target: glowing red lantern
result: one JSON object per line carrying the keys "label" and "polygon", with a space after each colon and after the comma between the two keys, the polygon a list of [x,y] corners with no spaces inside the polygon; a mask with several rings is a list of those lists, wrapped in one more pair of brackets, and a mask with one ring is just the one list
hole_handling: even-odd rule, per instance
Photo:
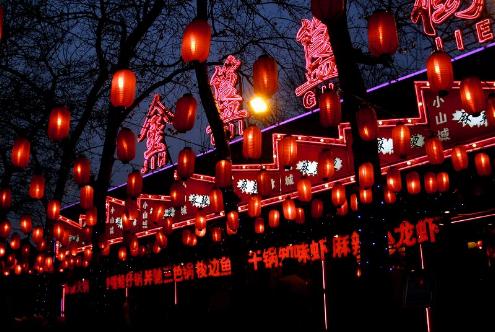
{"label": "glowing red lantern", "polygon": [[478,77],[468,77],[461,81],[460,90],[460,95],[462,104],[466,112],[470,114],[477,114],[484,110],[486,105],[486,98],[483,92],[482,84]]}
{"label": "glowing red lantern", "polygon": [[125,246],[121,246],[118,250],[118,256],[119,260],[124,261],[128,260],[127,259],[127,250]]}
{"label": "glowing red lantern", "polygon": [[28,234],[31,232],[32,228],[32,220],[31,216],[27,214],[23,214],[20,218],[20,229],[24,234]]}
{"label": "glowing red lantern", "polygon": [[340,206],[346,202],[346,191],[344,186],[340,183],[336,183],[332,189],[331,197],[332,201],[332,203],[335,207],[339,207]]}
{"label": "glowing red lantern", "polygon": [[163,230],[164,230],[166,234],[171,234],[173,231],[173,226],[174,222],[172,217],[166,217],[164,221],[164,223]]}
{"label": "glowing red lantern", "polygon": [[22,272],[22,266],[18,264],[17,263],[14,267],[14,271],[16,275],[20,275]]}
{"label": "glowing red lantern", "polygon": [[359,176],[359,183],[360,187],[365,188],[369,188],[373,186],[374,182],[374,168],[372,163],[370,162],[365,162],[359,166],[358,172]]}
{"label": "glowing red lantern", "polygon": [[324,128],[337,126],[341,121],[342,114],[341,109],[340,98],[336,91],[330,90],[325,92],[320,96],[319,101],[319,105],[320,111],[319,113],[320,123]]}
{"label": "glowing red lantern", "polygon": [[495,126],[495,94],[491,93],[488,97],[486,110],[485,111],[488,124],[492,126]]}
{"label": "glowing red lantern", "polygon": [[303,202],[307,202],[311,201],[312,195],[312,190],[311,181],[306,177],[301,177],[297,182],[297,189],[299,200]]}
{"label": "glowing red lantern", "polygon": [[337,208],[336,212],[338,216],[344,216],[348,214],[349,208],[347,200],[341,206]]}
{"label": "glowing red lantern", "polygon": [[51,112],[49,117],[48,128],[48,137],[53,141],[60,141],[66,138],[69,134],[70,128],[71,114],[68,107],[64,106],[58,107],[53,108]]}
{"label": "glowing red lantern", "polygon": [[237,233],[237,229],[234,230],[228,227],[226,227],[226,231],[227,235],[231,236],[236,234]]}
{"label": "glowing red lantern", "polygon": [[60,201],[56,200],[50,200],[47,205],[47,218],[51,220],[58,220],[58,219],[60,215],[60,211],[61,205]]}
{"label": "glowing red lantern", "polygon": [[255,94],[263,96],[270,97],[277,92],[278,88],[278,71],[277,64],[274,58],[270,56],[265,54],[260,56],[253,65],[253,86]]}
{"label": "glowing red lantern", "polygon": [[268,218],[268,224],[270,228],[275,228],[279,227],[280,223],[280,212],[277,210],[273,209],[269,211]]}
{"label": "glowing red lantern", "polygon": [[372,203],[373,199],[373,193],[371,189],[369,188],[360,188],[359,192],[360,196],[360,202],[363,204],[368,204]]}
{"label": "glowing red lantern", "polygon": [[233,230],[237,230],[239,226],[239,215],[237,211],[229,211],[227,214],[227,228]]}
{"label": "glowing red lantern", "polygon": [[432,194],[437,192],[437,177],[435,173],[431,172],[427,172],[424,176],[424,182],[425,192],[429,194]]}
{"label": "glowing red lantern", "polygon": [[185,246],[192,246],[194,236],[191,232],[191,231],[187,229],[182,232],[182,241]]}
{"label": "glowing red lantern", "polygon": [[269,173],[265,170],[260,170],[258,174],[257,175],[257,181],[256,179],[258,193],[263,196],[266,196],[270,194],[272,190],[271,181],[271,179]]}
{"label": "glowing red lantern", "polygon": [[250,125],[244,130],[243,135],[243,148],[242,152],[245,159],[260,159],[262,152],[262,135],[261,131],[258,127],[254,125]]}
{"label": "glowing red lantern", "polygon": [[139,208],[137,202],[137,200],[132,198],[128,198],[125,202],[125,207],[126,211],[125,215],[127,216],[130,221],[136,220],[138,218],[139,212]]}
{"label": "glowing red lantern", "polygon": [[4,243],[0,243],[0,257],[3,257],[4,256],[6,252],[6,248]]}
{"label": "glowing red lantern", "polygon": [[163,220],[165,212],[165,207],[163,204],[159,204],[155,206],[153,206],[153,210],[150,216],[150,219],[152,223],[157,224],[161,221]]}
{"label": "glowing red lantern", "polygon": [[388,189],[385,189],[384,192],[384,201],[388,204],[394,204],[396,201],[396,196],[395,192],[392,191]]}
{"label": "glowing red lantern", "polygon": [[43,233],[43,228],[39,227],[34,227],[32,231],[31,237],[33,242],[37,244],[41,242],[43,240],[43,236],[44,232]]}
{"label": "glowing red lantern", "polygon": [[462,146],[457,146],[452,149],[452,151],[451,158],[453,167],[455,171],[460,171],[466,169],[468,166],[468,157],[467,152],[465,147],[461,145]]}
{"label": "glowing red lantern", "polygon": [[52,233],[54,238],[58,240],[61,239],[64,232],[64,229],[62,225],[58,223],[55,223],[53,227],[53,233]]}
{"label": "glowing red lantern", "polygon": [[[31,248],[29,244],[24,244],[21,249],[21,253],[23,257],[28,257],[30,253],[31,249]],[[0,251],[0,257],[2,256]]]}
{"label": "glowing red lantern", "polygon": [[20,247],[21,243],[21,239],[19,234],[15,232],[14,232],[11,237],[10,242],[10,246],[12,250],[18,250]]}
{"label": "glowing red lantern", "polygon": [[393,55],[397,50],[399,45],[397,29],[394,16],[390,13],[386,11],[376,11],[368,18],[368,44],[369,50],[372,56],[377,57],[384,55]]}
{"label": "glowing red lantern", "polygon": [[436,93],[444,94],[450,90],[453,84],[454,76],[453,72],[453,68],[450,56],[446,53],[442,51],[438,50],[430,55],[426,63],[427,75],[428,81],[430,85],[431,90]]}
{"label": "glowing red lantern", "polygon": [[409,194],[414,195],[419,194],[421,191],[421,182],[419,173],[415,171],[411,172],[409,172],[406,176],[406,180],[407,190]]}
{"label": "glowing red lantern", "polygon": [[319,199],[313,199],[311,203],[311,217],[314,219],[318,219],[322,217],[323,216],[324,208],[323,201]]}
{"label": "glowing red lantern", "polygon": [[4,188],[0,188],[0,208],[4,210],[9,209],[11,205],[12,200],[12,196],[10,188],[6,187],[2,187]]}
{"label": "glowing red lantern", "polygon": [[181,48],[181,56],[184,62],[193,62],[191,61],[205,62],[209,55],[211,39],[211,29],[207,21],[202,19],[195,19],[190,23],[189,23],[184,31]]}
{"label": "glowing red lantern", "polygon": [[232,184],[232,164],[230,160],[220,160],[216,163],[215,172],[215,183],[218,187],[222,188],[226,188],[231,186]]}
{"label": "glowing red lantern", "polygon": [[299,224],[304,224],[305,222],[305,212],[303,208],[302,207],[298,207],[296,210],[296,223]]}
{"label": "glowing red lantern", "polygon": [[350,206],[352,211],[355,212],[358,210],[359,206],[359,202],[358,197],[356,193],[352,193],[350,197]]}
{"label": "glowing red lantern", "polygon": [[395,192],[400,192],[402,189],[402,182],[401,175],[399,170],[394,168],[390,168],[388,173],[387,176],[387,188],[392,191]]}
{"label": "glowing red lantern", "polygon": [[26,168],[29,162],[30,156],[30,141],[23,137],[18,137],[15,141],[12,149],[11,158],[12,165],[19,168]]}
{"label": "glowing red lantern", "polygon": [[93,207],[86,212],[86,218],[85,220],[88,227],[92,227],[96,226],[97,222],[97,211],[96,207]]}
{"label": "glowing red lantern", "polygon": [[220,227],[213,227],[211,231],[211,235],[212,241],[217,243],[221,241],[222,239],[222,231]]}
{"label": "glowing red lantern", "polygon": [[142,192],[143,184],[143,179],[141,174],[140,171],[133,171],[128,175],[127,184],[127,194],[132,197],[137,197]]}
{"label": "glowing red lantern", "polygon": [[490,158],[487,153],[480,152],[475,155],[475,165],[477,173],[480,176],[490,176],[492,173],[492,168],[490,160]]}
{"label": "glowing red lantern", "polygon": [[438,192],[442,193],[448,191],[450,186],[449,175],[447,172],[441,172],[437,174],[437,186]]}
{"label": "glowing red lantern", "polygon": [[33,175],[31,179],[30,185],[29,188],[29,196],[34,199],[39,199],[43,198],[45,190],[45,179],[43,175]]}
{"label": "glowing red lantern", "polygon": [[130,107],[134,101],[136,92],[136,76],[131,70],[127,69],[123,69],[115,72],[113,76],[111,84],[110,99],[112,106],[117,107]]}
{"label": "glowing red lantern", "polygon": [[441,140],[437,137],[431,137],[426,140],[425,146],[426,152],[428,156],[430,163],[435,164],[439,164],[443,163],[444,159],[444,155],[443,146]]}
{"label": "glowing red lantern", "polygon": [[404,124],[399,124],[392,129],[392,135],[393,145],[394,151],[399,157],[404,158],[407,154],[409,152],[411,143],[410,142],[411,137],[409,127]]}
{"label": "glowing red lantern", "polygon": [[378,126],[376,113],[373,108],[367,107],[362,107],[356,114],[356,119],[358,127],[358,132],[361,139],[365,141],[371,141],[376,139],[376,135],[378,130]]}
{"label": "glowing red lantern", "polygon": [[215,188],[210,192],[209,196],[210,202],[210,206],[213,212],[218,213],[220,213],[224,208],[223,198],[223,194],[221,190],[217,188]]}
{"label": "glowing red lantern", "polygon": [[325,149],[326,150],[322,150],[319,156],[318,163],[318,171],[323,180],[326,181],[330,179],[334,174],[335,173],[334,160],[330,151]]}
{"label": "glowing red lantern", "polygon": [[204,237],[206,234],[206,228],[201,228],[201,229],[196,227],[195,230],[195,235],[200,238]]}
{"label": "glowing red lantern", "polygon": [[195,217],[195,225],[196,229],[201,229],[199,230],[206,228],[206,222],[207,224],[206,217],[206,216],[202,210],[198,210]]}
{"label": "glowing red lantern", "polygon": [[158,243],[155,242],[153,245],[153,248],[152,249],[154,254],[159,254],[161,252],[161,248],[158,244]]}
{"label": "glowing red lantern", "polygon": [[260,234],[264,233],[265,227],[264,223],[264,219],[260,217],[256,218],[254,223],[255,233]]}
{"label": "glowing red lantern", "polygon": [[280,150],[279,159],[280,157],[280,164],[286,168],[289,168],[296,163],[298,155],[298,150],[296,137],[289,135],[284,136],[279,142]]}
{"label": "glowing red lantern", "polygon": [[180,182],[175,182],[171,185],[170,190],[170,198],[173,206],[175,207],[179,207],[185,204],[186,200],[186,196],[185,189],[182,183]]}
{"label": "glowing red lantern", "polygon": [[188,179],[194,172],[195,165],[195,161],[196,157],[194,153],[191,148],[187,147],[186,147],[179,152],[177,164],[177,172],[179,177],[184,180]]}
{"label": "glowing red lantern", "polygon": [[5,238],[6,238],[10,235],[11,229],[11,224],[9,220],[5,219],[0,224],[0,237]]}
{"label": "glowing red lantern", "polygon": [[160,230],[158,230],[155,236],[156,242],[160,248],[164,248],[167,246],[168,242],[168,240],[165,234]]}
{"label": "glowing red lantern", "polygon": [[94,203],[94,190],[92,186],[90,185],[86,185],[80,188],[80,205],[83,209],[87,210],[92,208]]}
{"label": "glowing red lantern", "polygon": [[337,18],[341,17],[345,10],[345,0],[334,0],[330,1],[326,0],[311,0],[311,9],[312,15],[321,21],[325,22],[326,21],[331,21]]}
{"label": "glowing red lantern", "polygon": [[296,213],[297,215],[296,207],[295,203],[291,198],[287,197],[282,204],[284,218],[287,220],[292,221],[296,219]]}
{"label": "glowing red lantern", "polygon": [[195,99],[192,95],[188,93],[179,98],[176,104],[176,108],[173,120],[173,126],[179,133],[183,133],[191,130],[194,126],[195,121],[196,117],[197,107],[197,103]]}
{"label": "glowing red lantern", "polygon": [[77,158],[74,163],[73,173],[74,181],[79,185],[84,185],[89,183],[90,181],[90,175],[91,169],[90,160],[83,156],[82,156],[78,158]]}
{"label": "glowing red lantern", "polygon": [[135,158],[136,150],[136,137],[132,130],[128,128],[122,128],[119,132],[117,136],[117,145],[116,143],[117,158],[124,163],[128,163]]}
{"label": "glowing red lantern", "polygon": [[253,195],[249,197],[248,204],[248,215],[253,218],[261,215],[261,199],[259,195]]}

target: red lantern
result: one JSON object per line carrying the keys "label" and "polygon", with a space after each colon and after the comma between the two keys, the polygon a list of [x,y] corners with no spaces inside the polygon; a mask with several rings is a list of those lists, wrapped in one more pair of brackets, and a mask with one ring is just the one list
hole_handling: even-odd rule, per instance
{"label": "red lantern", "polygon": [[387,176],[387,188],[392,191],[395,192],[400,192],[402,189],[402,182],[401,175],[399,170],[394,168],[390,168],[388,173]]}
{"label": "red lantern", "polygon": [[314,219],[318,219],[322,217],[323,216],[324,208],[323,201],[319,199],[313,199],[311,203],[311,217]]}
{"label": "red lantern", "polygon": [[290,197],[286,198],[282,204],[284,218],[287,220],[292,221],[296,219],[296,212],[297,214],[295,202],[290,198],[288,198]]}
{"label": "red lantern", "polygon": [[33,242],[37,244],[41,243],[43,240],[43,233],[44,235],[43,228],[42,228],[38,226],[33,228],[31,236]]}
{"label": "red lantern", "polygon": [[446,53],[442,51],[438,50],[430,55],[427,61],[426,65],[428,82],[429,82],[431,90],[436,93],[444,94],[450,90],[453,84],[454,76],[453,72],[453,68],[450,56]]}
{"label": "red lantern", "polygon": [[318,163],[318,170],[321,177],[322,177],[323,181],[326,181],[333,177],[334,173],[335,173],[334,160],[330,151],[325,149],[326,150],[322,150],[319,156]]}
{"label": "red lantern", "polygon": [[437,186],[438,192],[442,193],[448,191],[450,186],[449,175],[447,172],[441,172],[437,174]]}
{"label": "red lantern", "polygon": [[92,186],[90,185],[86,185],[80,188],[80,205],[83,209],[87,210],[92,208],[94,203],[94,190]]}
{"label": "red lantern", "polygon": [[143,184],[143,179],[141,174],[140,171],[133,171],[128,175],[127,184],[127,194],[132,197],[137,197],[142,192]]}
{"label": "red lantern", "polygon": [[296,137],[287,135],[279,141],[280,151],[279,157],[280,159],[280,164],[286,168],[289,168],[296,163],[298,155],[298,150]]}
{"label": "red lantern", "polygon": [[57,223],[53,226],[53,237],[58,240],[60,240],[61,239],[64,232],[64,229],[61,224]]}
{"label": "red lantern", "polygon": [[415,171],[411,172],[409,172],[406,176],[406,178],[407,190],[409,194],[414,195],[419,194],[421,191],[421,182],[419,173]]}
{"label": "red lantern", "polygon": [[236,234],[237,233],[237,229],[234,230],[228,227],[226,227],[226,231],[227,235],[231,236]]}
{"label": "red lantern", "polygon": [[311,9],[312,15],[321,21],[325,22],[326,21],[331,21],[337,18],[341,17],[345,10],[345,0],[334,0],[330,1],[326,0],[311,0]]}
{"label": "red lantern", "polygon": [[254,223],[255,233],[260,234],[264,233],[265,227],[264,223],[264,219],[260,217],[256,218]]}
{"label": "red lantern", "polygon": [[6,210],[10,208],[12,200],[12,196],[11,191],[9,187],[2,187],[4,188],[0,188],[0,208],[4,210]]}
{"label": "red lantern", "polygon": [[455,171],[460,171],[466,169],[468,166],[468,157],[467,152],[464,146],[457,146],[452,149],[452,151],[451,158],[453,167]]}
{"label": "red lantern", "polygon": [[467,113],[472,114],[477,114],[484,110],[486,105],[486,98],[483,92],[482,84],[478,77],[468,77],[461,81],[460,90],[461,101],[464,108]]}
{"label": "red lantern", "polygon": [[302,207],[298,207],[296,210],[296,223],[299,224],[304,224],[305,222],[305,213],[303,208]]}
{"label": "red lantern", "polygon": [[191,148],[187,147],[186,147],[179,152],[177,163],[177,172],[179,177],[184,180],[188,179],[194,172],[195,165],[195,161],[196,157],[194,153]]}
{"label": "red lantern", "polygon": [[0,237],[5,238],[6,238],[10,235],[11,229],[11,224],[9,220],[6,219],[0,223]]}
{"label": "red lantern", "polygon": [[261,215],[261,199],[259,195],[253,195],[249,197],[248,204],[248,215],[253,218]]}
{"label": "red lantern", "polygon": [[302,202],[307,202],[311,201],[312,195],[312,190],[311,181],[306,177],[301,177],[297,182],[297,189],[299,200]]}
{"label": "red lantern", "polygon": [[346,202],[346,191],[344,186],[340,183],[336,183],[332,189],[331,197],[332,201],[332,203],[335,207],[339,207]]}
{"label": "red lantern", "polygon": [[244,130],[243,135],[243,148],[242,152],[243,154],[243,158],[248,159],[260,159],[262,152],[262,135],[261,131],[258,127],[254,125],[250,125]]}
{"label": "red lantern", "polygon": [[211,231],[211,235],[212,241],[217,243],[221,241],[222,237],[222,231],[220,227],[213,227]]}
{"label": "red lantern", "polygon": [[156,242],[160,248],[164,248],[167,246],[168,242],[168,240],[165,234],[160,230],[155,234]]}
{"label": "red lantern", "polygon": [[260,55],[253,65],[253,83],[254,93],[261,96],[270,97],[277,92],[278,88],[278,71],[277,64],[274,58],[268,55]]}
{"label": "red lantern", "polygon": [[232,184],[232,164],[230,160],[220,160],[216,163],[215,172],[215,183],[218,187],[223,188],[227,188],[231,186]]}
{"label": "red lantern", "polygon": [[186,196],[185,189],[182,183],[180,182],[175,182],[171,185],[170,190],[170,198],[173,206],[175,207],[179,207],[185,204],[186,200]]}
{"label": "red lantern", "polygon": [[119,132],[117,136],[117,145],[116,143],[117,158],[124,163],[128,163],[135,158],[136,150],[136,137],[132,130],[126,128],[122,128]]}
{"label": "red lantern", "polygon": [[358,198],[356,193],[352,193],[350,197],[350,206],[352,211],[355,212],[357,211],[359,207],[359,203]]}
{"label": "red lantern", "polygon": [[127,250],[125,246],[121,246],[118,250],[118,256],[119,260],[124,261],[128,260],[127,259]]}
{"label": "red lantern", "polygon": [[407,154],[409,152],[411,143],[410,142],[411,137],[409,127],[404,124],[399,124],[393,128],[392,133],[393,145],[394,151],[400,158],[404,158]]}
{"label": "red lantern", "polygon": [[131,70],[127,69],[123,69],[115,72],[113,76],[111,84],[110,99],[112,106],[117,107],[130,107],[134,101],[136,92],[136,76]]}
{"label": "red lantern", "polygon": [[223,194],[221,190],[219,189],[214,189],[209,193],[210,204],[212,211],[216,213],[220,213],[224,208],[223,198]]}
{"label": "red lantern", "polygon": [[11,158],[12,165],[19,168],[26,168],[29,162],[30,156],[30,141],[23,137],[18,137],[15,141],[12,149]]}
{"label": "red lantern", "polygon": [[193,62],[191,61],[205,62],[209,55],[211,39],[211,29],[207,21],[202,19],[195,19],[190,23],[189,23],[184,31],[181,49],[181,56],[184,62]]}
{"label": "red lantern", "polygon": [[18,264],[17,263],[14,267],[14,271],[16,275],[20,275],[22,272],[22,266]]}
{"label": "red lantern", "polygon": [[29,196],[34,199],[39,199],[43,198],[45,190],[45,179],[43,175],[33,175],[31,179],[31,181],[29,189]]}
{"label": "red lantern", "polygon": [[164,230],[166,234],[171,234],[173,231],[173,226],[174,222],[172,217],[166,217],[164,223],[163,230]]}
{"label": "red lantern", "polygon": [[477,173],[480,176],[490,176],[492,173],[492,167],[490,162],[490,158],[487,153],[480,152],[475,155],[475,165]]}
{"label": "red lantern", "polygon": [[388,189],[385,189],[384,192],[384,199],[387,204],[394,204],[396,201],[396,196],[395,192],[392,191]]}
{"label": "red lantern", "polygon": [[153,224],[157,224],[163,220],[165,212],[165,207],[163,204],[159,204],[155,206],[154,205],[153,210],[150,216],[150,219]]}
{"label": "red lantern", "polygon": [[495,94],[491,93],[488,97],[487,103],[487,107],[485,111],[487,119],[489,125],[494,126],[495,126]]}
{"label": "red lantern", "polygon": [[268,218],[268,223],[270,228],[278,228],[280,224],[280,212],[277,210],[273,209],[269,211]]}
{"label": "red lantern", "polygon": [[359,166],[359,183],[360,187],[365,188],[369,188],[373,186],[374,182],[374,168],[372,163],[370,162],[365,162]]}
{"label": "red lantern", "polygon": [[437,191],[437,177],[435,173],[431,172],[427,172],[424,176],[424,185],[426,193],[431,194],[436,193]]}
{"label": "red lantern", "polygon": [[[24,244],[21,249],[21,253],[23,257],[28,257],[30,253],[31,249],[31,248],[29,244]],[[0,257],[2,256],[0,251]]]}
{"label": "red lantern", "polygon": [[89,183],[90,181],[90,177],[91,167],[89,159],[86,158],[82,156],[78,158],[77,158],[74,163],[73,173],[74,181],[79,185],[84,185]]}
{"label": "red lantern", "polygon": [[192,95],[188,93],[179,98],[176,104],[176,108],[173,120],[173,126],[179,133],[183,133],[191,130],[194,126],[197,110],[197,103],[195,99]]}
{"label": "red lantern", "polygon": [[444,159],[444,155],[443,146],[441,140],[437,137],[431,137],[426,141],[425,145],[426,153],[428,156],[430,163],[435,164],[439,164],[443,163]]}
{"label": "red lantern", "polygon": [[190,230],[187,229],[182,232],[182,241],[185,246],[192,246],[192,245],[194,241],[195,236],[192,234]]}
{"label": "red lantern", "polygon": [[96,207],[93,207],[86,212],[86,218],[85,220],[88,227],[92,227],[96,226],[97,222],[97,211]]}
{"label": "red lantern", "polygon": [[13,233],[10,240],[10,246],[12,250],[18,250],[20,247],[21,243],[21,239],[19,234],[17,233]]}
{"label": "red lantern", "polygon": [[200,228],[195,228],[195,235],[200,238],[203,238],[206,234],[206,228],[198,229]]}
{"label": "red lantern", "polygon": [[393,55],[397,50],[399,45],[397,29],[394,16],[390,13],[386,11],[376,11],[369,17],[368,24],[368,44],[369,50],[372,56],[377,57],[384,55]]}
{"label": "red lantern", "polygon": [[370,141],[375,140],[378,129],[377,117],[375,112],[373,108],[367,107],[362,107],[356,114],[356,119],[358,127],[358,132],[361,139],[365,141]]}
{"label": "red lantern", "polygon": [[32,229],[32,220],[31,216],[27,214],[23,214],[20,218],[20,230],[26,235],[30,233]]}
{"label": "red lantern", "polygon": [[259,194],[263,196],[266,196],[270,194],[272,190],[271,181],[271,179],[269,173],[265,170],[260,170],[258,174],[257,175],[257,189]]}
{"label": "red lantern", "polygon": [[4,243],[0,243],[0,259],[2,256],[3,258],[6,252],[6,248]]}
{"label": "red lantern", "polygon": [[70,128],[71,114],[68,107],[64,106],[58,107],[53,108],[51,112],[49,117],[48,128],[48,137],[53,141],[60,141],[66,138],[69,134]]}
{"label": "red lantern", "polygon": [[199,210],[198,210],[195,217],[195,228],[201,230],[206,228],[206,222],[207,224],[206,217],[206,216],[203,211]]}
{"label": "red lantern", "polygon": [[319,103],[320,113],[319,111],[320,123],[325,128],[337,126],[341,121],[342,116],[341,111],[340,97],[338,96],[337,92],[331,90],[327,91],[320,96]]}
{"label": "red lantern", "polygon": [[360,202],[363,204],[368,204],[372,203],[373,199],[373,193],[371,189],[369,188],[360,188],[359,192],[360,196]]}
{"label": "red lantern", "polygon": [[60,201],[56,200],[50,200],[47,205],[47,215],[48,219],[53,220],[58,220],[58,219],[60,215],[60,210],[61,206]]}
{"label": "red lantern", "polygon": [[338,216],[344,216],[348,214],[348,210],[349,210],[347,199],[341,206],[337,208],[337,212],[336,210]]}
{"label": "red lantern", "polygon": [[239,216],[237,211],[229,211],[227,214],[227,228],[235,231],[236,230],[238,229],[239,225]]}
{"label": "red lantern", "polygon": [[139,210],[137,202],[137,200],[130,198],[128,198],[125,202],[125,206],[126,212],[125,214],[129,220],[129,221],[133,221],[137,219],[139,214]]}

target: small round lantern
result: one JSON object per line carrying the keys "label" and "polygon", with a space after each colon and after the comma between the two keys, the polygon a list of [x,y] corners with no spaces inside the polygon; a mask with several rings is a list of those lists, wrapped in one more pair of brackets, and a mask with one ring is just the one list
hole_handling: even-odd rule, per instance
{"label": "small round lantern", "polygon": [[415,171],[411,171],[413,172],[409,172],[406,176],[406,182],[407,190],[409,194],[414,195],[419,194],[421,191],[421,182],[419,173]]}
{"label": "small round lantern", "polygon": [[209,195],[210,202],[210,206],[213,212],[218,213],[219,213],[224,210],[223,194],[221,190],[217,188],[214,189],[213,188]]}
{"label": "small round lantern", "polygon": [[10,208],[12,200],[12,196],[11,191],[9,187],[2,187],[4,188],[0,188],[0,208],[4,210],[6,210]]}
{"label": "small round lantern", "polygon": [[401,191],[402,189],[402,183],[401,174],[399,170],[394,168],[390,168],[388,173],[387,176],[386,183],[387,181],[387,188],[392,191],[396,193]]}
{"label": "small round lantern", "polygon": [[58,219],[60,215],[60,211],[61,205],[60,201],[56,200],[51,200],[48,202],[47,209],[47,215],[48,219],[53,220],[58,220]]}
{"label": "small round lantern", "polygon": [[130,107],[134,101],[136,93],[136,76],[131,70],[127,69],[123,69],[115,72],[112,78],[110,95],[110,99],[112,106],[117,107]]}
{"label": "small round lantern", "polygon": [[432,172],[426,172],[424,176],[424,184],[425,192],[428,194],[433,194],[437,192],[437,175]]}
{"label": "small round lantern", "polygon": [[29,188],[29,196],[34,199],[42,199],[44,195],[45,191],[45,179],[43,175],[41,175],[37,174],[32,176]]}
{"label": "small round lantern", "polygon": [[48,137],[53,141],[60,141],[68,137],[70,129],[71,114],[68,107],[63,106],[61,107],[57,107],[53,108],[49,115],[48,130]]}
{"label": "small round lantern", "polygon": [[32,229],[32,220],[31,216],[27,214],[23,214],[20,218],[20,230],[26,235],[30,233]]}
{"label": "small round lantern", "polygon": [[132,197],[136,197],[140,195],[142,191],[143,185],[143,178],[140,171],[133,171],[128,175],[127,182],[127,194]]}
{"label": "small round lantern", "polygon": [[334,159],[330,151],[330,150],[325,149],[320,152],[318,162],[318,170],[319,174],[323,180],[323,181],[327,181],[335,174]]}
{"label": "small round lantern", "polygon": [[194,172],[196,156],[190,147],[186,147],[179,152],[177,163],[177,172],[179,177],[184,180],[188,179]]}
{"label": "small round lantern", "polygon": [[373,191],[369,188],[360,188],[359,192],[360,196],[360,202],[363,204],[371,204],[373,200]]}
{"label": "small round lantern", "polygon": [[184,133],[192,129],[194,126],[197,110],[197,101],[192,95],[188,93],[179,98],[176,104],[176,108],[173,120],[173,127],[180,133]]}
{"label": "small round lantern", "polygon": [[338,125],[341,121],[342,114],[341,109],[340,98],[336,91],[330,90],[325,92],[320,96],[319,101],[319,106],[320,110],[319,114],[320,122],[321,126],[326,128],[330,127],[334,127]]}
{"label": "small round lantern", "polygon": [[468,168],[468,157],[466,149],[464,146],[460,145],[453,148],[452,151],[451,158],[453,167],[455,171],[460,171]]}
{"label": "small round lantern", "polygon": [[92,186],[90,185],[86,185],[80,188],[80,204],[81,208],[86,210],[91,209],[94,205],[94,190]]}
{"label": "small round lantern", "polygon": [[449,174],[446,172],[441,172],[437,174],[437,186],[438,192],[443,193],[448,191],[450,187]]}
{"label": "small round lantern", "polygon": [[429,159],[430,163],[431,163],[435,165],[443,163],[444,159],[444,155],[443,146],[441,141],[439,138],[434,136],[427,139],[425,145],[426,153]]}
{"label": "small round lantern", "polygon": [[253,218],[261,215],[261,199],[259,195],[253,195],[249,197],[248,204],[248,215]]}
{"label": "small round lantern", "polygon": [[448,54],[442,51],[438,50],[430,55],[427,61],[426,65],[428,82],[429,82],[431,90],[436,93],[443,95],[447,93],[452,87],[454,78],[453,69],[451,58]]}
{"label": "small round lantern", "polygon": [[211,40],[211,28],[206,20],[200,19],[195,19],[190,23],[189,23],[184,31],[181,48],[181,56],[184,62],[188,63],[193,61],[204,62],[206,61],[209,55]]}
{"label": "small round lantern", "polygon": [[492,173],[492,168],[490,160],[490,158],[487,153],[482,152],[475,154],[475,163],[476,171],[479,176],[490,176]]}
{"label": "small round lantern", "polygon": [[369,188],[373,186],[374,182],[374,168],[372,163],[370,162],[365,162],[359,166],[359,183],[360,187],[365,188]]}
{"label": "small round lantern", "polygon": [[136,137],[132,130],[128,128],[122,128],[119,132],[117,136],[116,150],[117,152],[117,158],[124,163],[128,163],[135,158],[136,150]]}
{"label": "small round lantern", "polygon": [[311,201],[312,195],[312,190],[311,181],[306,177],[301,177],[297,182],[297,189],[299,200],[303,202],[307,202]]}
{"label": "small round lantern", "polygon": [[256,218],[254,223],[255,233],[260,234],[264,233],[265,227],[264,223],[264,219],[260,217]]}
{"label": "small round lantern", "polygon": [[260,159],[262,152],[262,134],[260,129],[256,125],[251,125],[246,128],[243,133],[243,142],[242,151],[244,159]]}
{"label": "small round lantern", "polygon": [[90,177],[91,169],[90,160],[83,156],[81,156],[76,159],[74,163],[73,172],[74,181],[79,185],[81,186],[89,183],[90,181]]}
{"label": "small round lantern", "polygon": [[370,53],[374,57],[379,57],[385,55],[393,55],[397,50],[399,45],[397,29],[394,16],[390,13],[386,11],[376,11],[368,18],[368,45]]}
{"label": "small round lantern", "polygon": [[23,137],[18,137],[15,141],[12,149],[11,158],[12,165],[19,168],[26,168],[29,162],[30,156],[30,149],[31,145],[29,140]]}
{"label": "small round lantern", "polygon": [[292,221],[296,219],[296,213],[297,215],[296,206],[294,200],[293,201],[290,197],[286,198],[282,204],[283,214],[285,219],[289,221]]}
{"label": "small round lantern", "polygon": [[280,148],[279,152],[280,164],[286,168],[289,168],[295,164],[297,160],[298,154],[298,149],[296,137],[289,135],[284,136],[279,142],[279,148]]}
{"label": "small round lantern", "polygon": [[367,107],[362,107],[356,114],[356,119],[358,127],[358,132],[361,139],[365,141],[371,141],[375,139],[377,134],[378,128],[377,118],[376,113],[373,108]]}
{"label": "small round lantern", "polygon": [[339,207],[346,202],[346,191],[344,186],[340,183],[336,183],[332,189],[331,195],[332,203],[335,207]]}
{"label": "small round lantern", "polygon": [[223,188],[227,188],[231,186],[232,186],[232,164],[230,160],[220,160],[216,163],[215,172],[215,183],[218,187]]}
{"label": "small round lantern", "polygon": [[460,90],[460,95],[462,104],[466,112],[470,114],[478,114],[485,109],[486,103],[486,98],[484,94],[481,81],[476,77],[468,77],[461,81]]}
{"label": "small round lantern", "polygon": [[270,97],[277,92],[278,88],[278,71],[277,64],[274,58],[270,56],[265,54],[260,56],[253,65],[253,83],[254,93],[261,96]]}
{"label": "small round lantern", "polygon": [[323,215],[324,209],[324,205],[322,200],[318,199],[313,199],[311,203],[311,217],[314,219],[318,219],[322,217]]}
{"label": "small round lantern", "polygon": [[396,154],[401,158],[405,158],[410,150],[411,141],[410,143],[411,137],[409,127],[404,124],[400,123],[392,129],[392,136],[394,152]]}
{"label": "small round lantern", "polygon": [[268,223],[270,228],[275,228],[279,227],[280,223],[280,212],[277,210],[273,209],[269,211],[268,218]]}

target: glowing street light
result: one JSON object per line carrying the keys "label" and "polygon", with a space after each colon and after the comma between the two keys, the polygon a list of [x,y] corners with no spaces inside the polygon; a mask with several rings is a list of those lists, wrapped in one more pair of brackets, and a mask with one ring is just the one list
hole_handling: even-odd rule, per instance
{"label": "glowing street light", "polygon": [[250,100],[249,104],[254,114],[263,114],[267,112],[269,108],[268,103],[268,102],[264,97],[260,96],[255,96]]}

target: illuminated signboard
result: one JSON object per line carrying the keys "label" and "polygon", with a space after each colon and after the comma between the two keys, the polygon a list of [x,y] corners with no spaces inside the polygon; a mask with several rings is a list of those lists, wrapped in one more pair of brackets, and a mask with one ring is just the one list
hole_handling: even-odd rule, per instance
{"label": "illuminated signboard", "polygon": [[402,221],[398,227],[394,228],[393,232],[387,232],[389,254],[392,255],[402,248],[411,247],[417,244],[421,244],[427,242],[432,243],[436,243],[436,236],[440,229],[433,218],[426,218],[418,221],[416,225],[415,225],[406,220]]}

